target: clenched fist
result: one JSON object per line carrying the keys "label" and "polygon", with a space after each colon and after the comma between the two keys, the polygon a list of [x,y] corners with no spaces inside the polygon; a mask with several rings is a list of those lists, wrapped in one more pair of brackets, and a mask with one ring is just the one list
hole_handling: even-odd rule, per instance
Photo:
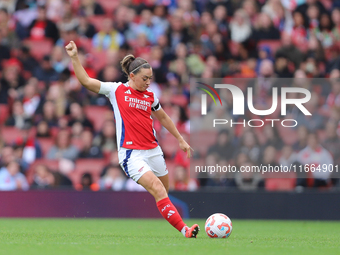
{"label": "clenched fist", "polygon": [[75,43],[73,42],[75,41],[70,41],[70,43],[69,44],[65,46],[65,48],[67,52],[70,57],[73,57],[77,55],[77,47]]}

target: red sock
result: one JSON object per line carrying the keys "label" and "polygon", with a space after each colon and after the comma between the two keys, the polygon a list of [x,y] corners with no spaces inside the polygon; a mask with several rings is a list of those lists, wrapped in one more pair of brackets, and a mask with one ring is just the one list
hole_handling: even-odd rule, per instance
{"label": "red sock", "polygon": [[179,231],[181,231],[186,224],[183,221],[180,215],[177,210],[168,197],[165,198],[157,202],[157,206],[160,212],[165,219],[174,227]]}

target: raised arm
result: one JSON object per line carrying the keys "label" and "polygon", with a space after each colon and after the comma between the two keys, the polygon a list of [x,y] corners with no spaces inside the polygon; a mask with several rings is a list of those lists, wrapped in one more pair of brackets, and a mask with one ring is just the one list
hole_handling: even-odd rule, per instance
{"label": "raised arm", "polygon": [[65,46],[65,48],[68,54],[71,58],[75,74],[80,83],[87,89],[93,92],[98,93],[100,89],[101,83],[99,80],[91,78],[88,75],[81,64],[78,57],[77,47],[74,41],[70,41],[70,43],[69,44]]}
{"label": "raised arm", "polygon": [[153,116],[155,116],[166,129],[177,139],[179,143],[179,147],[185,152],[187,152],[187,157],[190,158],[191,156],[191,149],[192,149],[187,142],[186,142],[177,129],[175,125],[171,119],[162,108],[160,110],[152,112]]}

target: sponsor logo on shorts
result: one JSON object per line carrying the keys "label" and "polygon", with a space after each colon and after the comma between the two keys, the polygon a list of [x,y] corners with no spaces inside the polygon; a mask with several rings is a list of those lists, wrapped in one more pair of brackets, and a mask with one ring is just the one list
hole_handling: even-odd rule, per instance
{"label": "sponsor logo on shorts", "polygon": [[138,170],[139,173],[143,170],[144,166]]}

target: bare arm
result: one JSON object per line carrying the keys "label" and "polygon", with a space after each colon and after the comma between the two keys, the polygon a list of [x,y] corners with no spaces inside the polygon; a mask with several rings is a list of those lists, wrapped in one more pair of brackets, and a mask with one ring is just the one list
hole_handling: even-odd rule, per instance
{"label": "bare arm", "polygon": [[179,147],[185,152],[187,152],[187,157],[189,158],[191,157],[191,153],[190,149],[192,149],[189,145],[183,138],[179,132],[171,119],[165,112],[163,109],[160,109],[160,110],[152,112],[153,114],[167,130],[177,139],[179,143]]}
{"label": "bare arm", "polygon": [[101,84],[99,80],[91,78],[88,75],[81,64],[78,57],[76,44],[72,41],[70,41],[70,42],[65,48],[68,54],[71,58],[75,74],[80,83],[87,89],[93,92],[98,93],[100,89]]}

